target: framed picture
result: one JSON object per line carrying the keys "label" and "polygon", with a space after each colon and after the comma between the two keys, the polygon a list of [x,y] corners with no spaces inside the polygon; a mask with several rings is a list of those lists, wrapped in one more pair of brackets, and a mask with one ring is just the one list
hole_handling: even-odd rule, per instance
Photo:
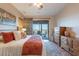
{"label": "framed picture", "polygon": [[3,24],[8,25],[16,25],[16,20],[8,19],[1,19],[3,20]]}
{"label": "framed picture", "polygon": [[16,17],[13,15],[0,8],[0,24],[7,25],[15,26],[16,24]]}

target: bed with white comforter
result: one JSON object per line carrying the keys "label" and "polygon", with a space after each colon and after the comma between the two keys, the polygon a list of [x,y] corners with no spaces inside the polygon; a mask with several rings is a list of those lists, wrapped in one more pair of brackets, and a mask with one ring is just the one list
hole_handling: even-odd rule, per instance
{"label": "bed with white comforter", "polygon": [[[23,44],[32,36],[30,35],[25,38],[27,39],[23,39],[15,41],[15,40],[11,42],[4,44],[5,43],[0,43],[0,56],[21,56],[22,54],[22,50]],[[46,51],[45,46],[43,41],[42,39],[43,45],[42,52],[42,56],[45,56],[46,55]]]}

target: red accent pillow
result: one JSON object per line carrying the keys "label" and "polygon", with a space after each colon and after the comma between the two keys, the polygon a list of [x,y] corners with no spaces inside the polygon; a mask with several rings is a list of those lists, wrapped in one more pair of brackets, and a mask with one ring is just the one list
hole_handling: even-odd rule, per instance
{"label": "red accent pillow", "polygon": [[13,40],[14,40],[14,36],[13,32],[2,32],[4,43],[7,43]]}

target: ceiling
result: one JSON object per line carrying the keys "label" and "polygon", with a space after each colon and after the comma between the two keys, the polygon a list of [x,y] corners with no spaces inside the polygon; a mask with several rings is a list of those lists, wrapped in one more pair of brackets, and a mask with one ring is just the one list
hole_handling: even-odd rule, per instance
{"label": "ceiling", "polygon": [[43,8],[41,9],[39,9],[32,4],[34,3],[12,3],[13,6],[24,15],[25,18],[51,18],[49,17],[57,15],[60,11],[64,10],[63,9],[66,5],[67,4],[61,3],[45,3],[43,4]]}

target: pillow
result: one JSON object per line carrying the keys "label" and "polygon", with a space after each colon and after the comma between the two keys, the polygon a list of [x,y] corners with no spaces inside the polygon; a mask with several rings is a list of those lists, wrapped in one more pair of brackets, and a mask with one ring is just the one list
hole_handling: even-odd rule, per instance
{"label": "pillow", "polygon": [[15,31],[13,32],[14,34],[15,40],[20,40],[21,38],[21,32],[19,31]]}
{"label": "pillow", "polygon": [[13,33],[11,32],[2,32],[2,36],[3,36],[4,43],[7,43],[14,40],[15,39]]}
{"label": "pillow", "polygon": [[26,33],[25,32],[21,32],[21,37],[22,39],[26,37]]}

